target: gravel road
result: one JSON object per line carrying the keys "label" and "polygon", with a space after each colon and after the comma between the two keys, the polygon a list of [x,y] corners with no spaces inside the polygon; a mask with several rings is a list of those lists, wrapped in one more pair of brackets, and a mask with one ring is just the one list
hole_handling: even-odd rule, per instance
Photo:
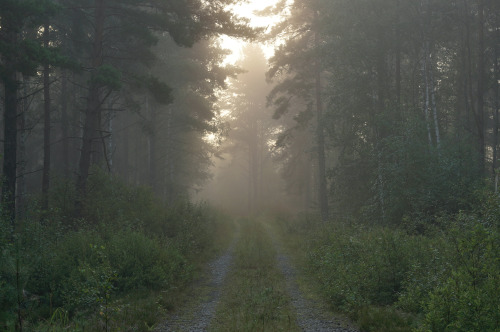
{"label": "gravel road", "polygon": [[[239,237],[237,235],[225,253],[209,264],[209,272],[205,280],[201,280],[201,285],[195,286],[201,290],[195,295],[200,297],[201,301],[198,300],[195,305],[188,306],[176,315],[172,317],[159,326],[155,331],[186,331],[190,332],[207,331],[210,323],[215,314],[215,310],[220,298],[226,275],[230,269],[233,256],[233,251]],[[297,325],[304,331],[309,331],[320,332],[324,331],[337,332],[359,332],[354,328],[349,326],[344,322],[336,318],[319,304],[305,297],[298,287],[296,272],[289,258],[284,252],[273,234],[272,236],[273,242],[277,252],[277,265],[284,276],[286,281],[286,287],[297,314]]]}
{"label": "gravel road", "polygon": [[190,332],[207,331],[210,323],[215,313],[215,310],[220,298],[222,286],[232,261],[234,248],[238,238],[237,235],[225,253],[209,264],[209,273],[206,279],[201,281],[200,290],[200,294],[202,301],[193,308],[189,307],[182,311],[159,326],[155,331],[186,331]]}

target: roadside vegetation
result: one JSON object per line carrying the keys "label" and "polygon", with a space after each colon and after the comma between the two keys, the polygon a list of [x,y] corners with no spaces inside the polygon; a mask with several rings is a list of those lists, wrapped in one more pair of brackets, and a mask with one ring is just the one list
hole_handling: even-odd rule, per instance
{"label": "roadside vegetation", "polygon": [[295,314],[288,295],[284,278],[277,266],[275,249],[262,221],[251,219],[241,219],[241,237],[235,249],[234,259],[232,269],[228,275],[225,289],[209,330],[214,331],[299,331],[295,318]]}
{"label": "roadside vegetation", "polygon": [[35,201],[29,213],[13,230],[11,224],[1,220],[0,229],[0,330],[54,331],[127,330],[145,331],[150,330],[165,317],[166,312],[177,307],[182,298],[183,289],[201,272],[200,266],[226,247],[226,239],[230,239],[233,229],[228,220],[204,204],[192,204],[186,201],[166,206],[157,201],[148,188],[130,187],[102,172],[95,172],[89,180],[89,194],[84,206],[83,218],[72,219],[73,187],[63,182],[53,186],[51,197],[53,208],[48,212],[40,213]]}
{"label": "roadside vegetation", "polygon": [[301,266],[304,280],[315,285],[316,291],[335,310],[349,315],[363,331],[498,331],[500,327],[500,263],[500,200],[497,195],[481,193],[476,195],[479,202],[476,209],[451,215],[441,215],[433,223],[407,219],[399,226],[361,223],[354,221],[332,221],[322,224],[317,217],[303,215],[295,219],[281,218],[278,223],[283,238]]}

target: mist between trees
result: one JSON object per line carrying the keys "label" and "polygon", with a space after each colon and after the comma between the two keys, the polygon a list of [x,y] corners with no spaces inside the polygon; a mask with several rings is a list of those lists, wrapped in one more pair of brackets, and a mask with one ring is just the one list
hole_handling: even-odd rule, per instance
{"label": "mist between trees", "polygon": [[[35,224],[45,228],[55,219],[69,233],[98,223],[112,204],[103,207],[94,198],[104,193],[114,196],[115,186],[126,191],[146,187],[145,204],[173,206],[204,198],[236,214],[257,214],[264,211],[316,213],[323,223],[355,222],[394,227],[410,227],[412,232],[424,234],[430,225],[440,227],[444,216],[455,216],[461,211],[476,212],[489,194],[498,192],[498,159],[500,26],[500,2],[491,0],[283,0],[259,14],[280,16],[283,20],[265,29],[256,29],[227,9],[238,0],[193,1],[43,0],[0,0],[0,74],[2,89],[2,227],[1,250],[10,255],[19,236]],[[223,50],[217,37],[227,35],[253,42],[246,45],[241,60],[234,65],[224,64],[228,50]],[[259,44],[263,42],[276,42],[275,54],[267,60]],[[128,220],[134,213],[125,218],[134,231],[147,226]],[[21,328],[24,317],[18,309],[16,317]],[[188,208],[187,219],[196,219]],[[0,290],[11,281],[0,281]]]}

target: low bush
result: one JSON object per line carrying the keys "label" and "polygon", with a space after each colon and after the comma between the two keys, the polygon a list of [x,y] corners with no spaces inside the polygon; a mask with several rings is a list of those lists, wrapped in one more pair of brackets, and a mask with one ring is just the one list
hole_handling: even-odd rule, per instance
{"label": "low bush", "polygon": [[141,331],[150,329],[164,315],[166,303],[170,307],[175,304],[175,292],[187,285],[194,277],[199,265],[206,260],[226,243],[220,239],[232,231],[230,223],[205,204],[194,204],[184,201],[168,206],[157,200],[147,188],[132,188],[100,172],[95,172],[89,180],[89,195],[84,204],[83,218],[75,220],[70,217],[73,213],[65,196],[74,197],[68,183],[60,182],[54,186],[51,199],[52,209],[41,214],[34,208],[27,213],[28,219],[19,221],[16,231],[4,220],[0,221],[0,330],[13,330],[21,325],[28,330],[56,330],[65,326],[74,330],[119,329],[126,327]]}
{"label": "low bush", "polygon": [[451,272],[445,279],[429,292],[429,296],[425,304],[425,324],[421,331],[498,331],[500,327],[500,263],[500,233],[497,225],[493,227],[489,222],[470,216],[461,215],[458,223],[450,232],[450,237],[454,250],[454,259]]}
{"label": "low bush", "polygon": [[422,331],[498,331],[500,327],[500,274],[500,198],[492,194],[479,193],[478,200],[484,203],[474,211],[462,212],[454,216],[440,216],[434,225],[425,225],[424,232],[415,232],[405,225],[395,228],[346,222],[323,224],[305,218],[298,221],[282,222],[282,229],[297,242],[293,247],[306,249],[307,253],[305,262],[306,274],[315,280],[319,289],[329,303],[337,310],[348,314],[358,322],[363,331],[404,331],[415,329]]}

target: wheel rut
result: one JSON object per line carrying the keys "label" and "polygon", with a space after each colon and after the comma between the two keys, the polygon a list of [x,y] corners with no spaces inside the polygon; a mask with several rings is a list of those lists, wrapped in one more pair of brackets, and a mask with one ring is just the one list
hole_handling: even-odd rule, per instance
{"label": "wheel rut", "polygon": [[196,287],[200,292],[195,296],[200,296],[201,300],[194,305],[185,308],[175,315],[171,317],[158,327],[155,331],[169,332],[182,331],[192,332],[207,331],[211,321],[215,315],[215,311],[220,298],[224,282],[227,274],[230,269],[233,258],[234,249],[239,238],[239,233],[235,237],[227,250],[215,260],[208,264],[208,272],[206,277]]}
{"label": "wheel rut", "polygon": [[[208,265],[208,274],[195,287],[193,303],[186,306],[159,326],[155,331],[186,331],[190,332],[207,331],[216,314],[216,310],[225,286],[226,276],[231,269],[235,248],[241,235],[237,234],[228,248],[224,253]],[[336,317],[319,301],[305,297],[297,282],[298,274],[290,258],[272,230],[267,228],[268,233],[276,254],[276,264],[284,279],[285,287],[296,315],[296,326],[303,331],[320,332],[324,331],[337,332],[358,332],[358,330],[351,326],[345,321]]]}
{"label": "wheel rut", "polygon": [[297,281],[297,272],[290,259],[277,239],[277,236],[269,228],[268,230],[277,254],[277,264],[283,275],[286,281],[286,287],[291,300],[292,304],[296,311],[297,320],[297,324],[302,331],[321,332],[358,332],[358,330],[350,326],[347,322],[336,317],[330,312],[324,308],[324,305],[318,301],[306,298],[301,290]]}

